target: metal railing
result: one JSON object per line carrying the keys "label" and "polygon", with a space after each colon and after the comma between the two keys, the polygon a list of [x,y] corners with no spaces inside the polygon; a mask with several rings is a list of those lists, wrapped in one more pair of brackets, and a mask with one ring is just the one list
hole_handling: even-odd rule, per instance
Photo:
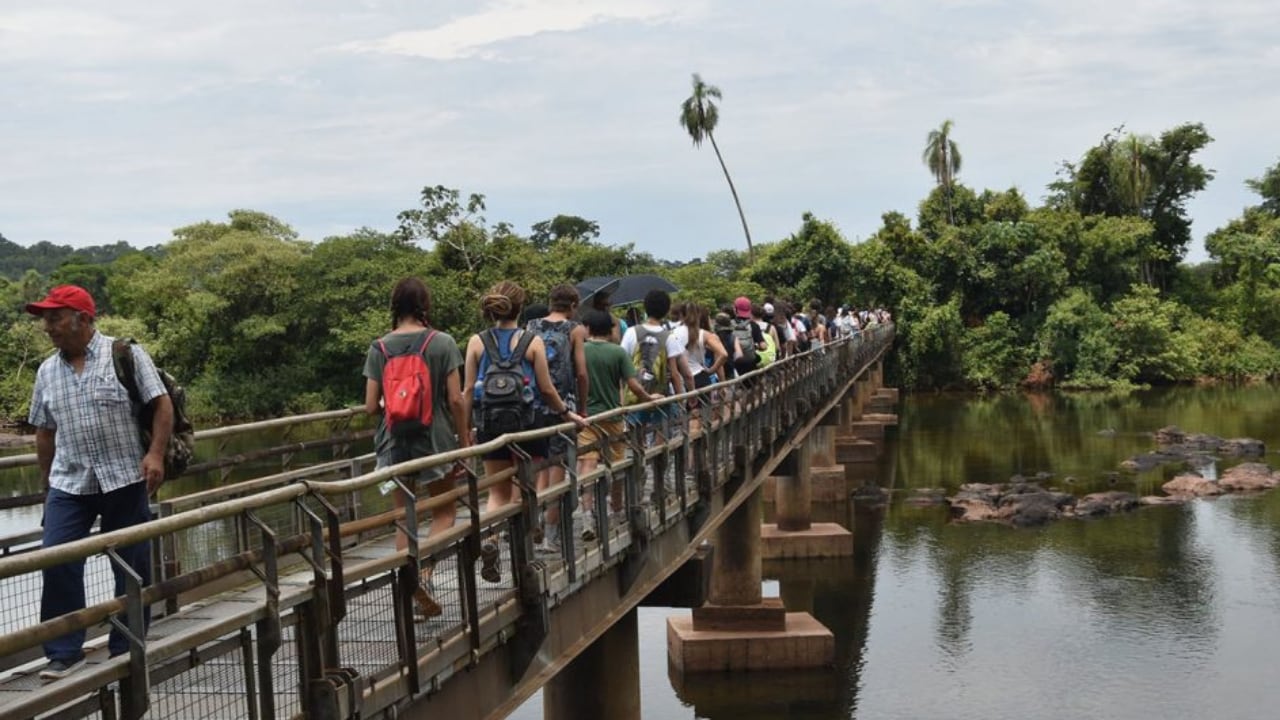
{"label": "metal railing", "polygon": [[[139,717],[150,708],[154,717],[370,717],[437,688],[499,644],[510,643],[519,654],[536,652],[555,604],[611,568],[641,559],[649,540],[681,521],[694,523],[729,477],[749,471],[755,458],[773,453],[789,430],[818,412],[882,355],[894,336],[891,324],[785,360],[738,379],[654,403],[632,406],[590,420],[600,439],[582,445],[572,424],[505,436],[489,443],[358,474],[368,457],[346,461],[354,478],[317,480],[337,464],[284,473],[170,501],[167,513],[149,523],[0,559],[0,604],[16,604],[6,587],[39,587],[41,570],[68,562],[96,563],[103,573],[117,560],[114,547],[152,542],[161,570],[147,587],[131,578],[122,597],[91,591],[87,609],[41,622],[24,617],[17,628],[0,613],[0,658],[30,652],[66,632],[114,623],[130,632],[130,652],[24,693],[0,693],[0,717]],[[484,453],[559,434],[569,439],[565,455],[539,461],[517,452],[513,467],[486,475],[477,461]],[[459,467],[466,475],[456,489],[426,499],[399,478],[428,469]],[[551,561],[535,552],[533,531],[545,509],[556,506],[566,528]],[[656,424],[627,424],[624,456],[611,456],[603,422],[661,409]],[[414,596],[422,573],[430,572],[443,615],[415,623]],[[456,526],[420,538],[419,519],[445,506],[463,509]],[[585,491],[595,496],[594,541],[584,541],[571,522]],[[513,481],[520,490],[518,500],[493,512],[481,512],[481,499],[491,487]],[[477,579],[485,541],[500,546],[500,582],[489,583]],[[535,493],[535,473],[557,464],[565,469],[565,481]],[[397,512],[375,487],[392,478],[406,510]],[[578,455],[593,450],[601,453],[597,470],[578,476]],[[162,608],[168,616],[153,622],[151,640],[142,627],[143,608]],[[408,550],[397,551],[372,538],[403,535]],[[4,683],[20,689],[35,676],[13,672]],[[621,486],[621,506],[612,514],[610,486]]]}

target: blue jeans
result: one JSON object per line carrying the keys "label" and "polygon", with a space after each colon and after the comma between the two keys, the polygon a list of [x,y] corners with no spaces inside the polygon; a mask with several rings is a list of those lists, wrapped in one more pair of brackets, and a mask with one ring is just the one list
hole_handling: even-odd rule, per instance
{"label": "blue jeans", "polygon": [[[138,482],[108,493],[77,495],[50,488],[45,501],[42,547],[50,547],[87,537],[95,519],[101,517],[101,531],[105,533],[150,520],[146,483]],[[85,608],[86,603],[84,580],[84,560],[44,569],[41,605],[41,622]],[[44,644],[45,655],[50,660],[76,661],[83,655],[84,630],[77,630]],[[144,586],[150,583],[149,542],[144,541],[127,547],[117,548],[117,552],[141,577]],[[127,652],[129,647],[127,639],[113,627],[107,644],[112,656]],[[115,582],[114,592],[117,597],[125,594],[125,576],[113,563]],[[149,609],[144,616],[149,623]]]}

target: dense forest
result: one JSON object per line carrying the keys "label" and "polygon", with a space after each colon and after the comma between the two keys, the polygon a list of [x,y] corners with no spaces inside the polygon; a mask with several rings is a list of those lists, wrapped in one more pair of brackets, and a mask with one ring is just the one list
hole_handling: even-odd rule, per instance
{"label": "dense forest", "polygon": [[363,229],[317,242],[304,240],[283,220],[252,210],[232,210],[225,221],[204,221],[174,230],[171,239],[142,252],[122,243],[78,250],[42,242],[27,249],[0,237],[0,368],[0,417],[24,418],[34,369],[51,348],[39,327],[20,308],[56,283],[73,282],[88,287],[98,300],[104,332],[137,337],[188,387],[193,412],[201,418],[240,418],[347,405],[359,399],[361,362],[371,340],[388,327],[388,294],[395,279],[412,273],[426,279],[434,295],[434,324],[461,338],[479,326],[478,295],[498,279],[514,279],[540,296],[556,283],[600,275],[655,272],[675,282],[682,298],[720,305],[741,294],[890,308],[899,326],[893,373],[904,387],[994,389],[1024,385],[1073,388],[1272,377],[1280,370],[1280,162],[1249,183],[1260,199],[1204,241],[1211,260],[1194,266],[1182,262],[1192,237],[1186,203],[1214,178],[1196,156],[1212,140],[1203,125],[1186,123],[1150,137],[1116,130],[1062,168],[1036,208],[1018,189],[976,191],[960,182],[960,149],[949,121],[929,134],[923,161],[938,183],[911,216],[889,211],[872,237],[852,245],[834,225],[806,212],[790,237],[755,244],[751,251],[717,250],[690,262],[665,262],[631,245],[605,242],[596,221],[558,214],[525,232],[485,217],[485,196],[437,185],[423,188],[418,205],[399,214],[391,232]]}

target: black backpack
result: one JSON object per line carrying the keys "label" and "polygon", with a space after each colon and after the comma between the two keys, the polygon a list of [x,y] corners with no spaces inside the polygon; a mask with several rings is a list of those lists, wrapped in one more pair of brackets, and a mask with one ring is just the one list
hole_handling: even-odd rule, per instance
{"label": "black backpack", "polygon": [[496,331],[491,329],[479,334],[489,361],[481,386],[475,423],[477,431],[493,437],[529,429],[534,426],[533,390],[523,370],[523,359],[534,337],[534,333],[521,331],[516,347],[504,355],[498,347]]}
{"label": "black backpack", "polygon": [[[171,480],[184,473],[194,455],[195,447],[194,428],[186,414],[185,403],[185,389],[167,372],[157,366],[156,370],[173,407],[173,426],[169,441],[165,449],[164,466],[164,480]],[[153,416],[152,406],[143,404],[136,378],[136,372],[132,348],[137,343],[133,338],[115,339],[112,345],[113,368],[118,379],[127,391],[132,403],[139,408],[138,419],[140,440],[144,451],[150,448]]]}

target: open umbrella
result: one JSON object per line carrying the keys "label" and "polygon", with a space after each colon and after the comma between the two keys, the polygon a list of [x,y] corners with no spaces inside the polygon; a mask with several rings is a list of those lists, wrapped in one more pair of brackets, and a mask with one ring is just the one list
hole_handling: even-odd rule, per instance
{"label": "open umbrella", "polygon": [[668,280],[657,275],[649,274],[638,274],[623,276],[600,276],[586,279],[576,285],[581,297],[581,303],[584,307],[589,305],[591,296],[598,294],[609,294],[613,307],[642,302],[646,294],[653,290],[661,290],[671,293],[678,292],[678,288]]}

